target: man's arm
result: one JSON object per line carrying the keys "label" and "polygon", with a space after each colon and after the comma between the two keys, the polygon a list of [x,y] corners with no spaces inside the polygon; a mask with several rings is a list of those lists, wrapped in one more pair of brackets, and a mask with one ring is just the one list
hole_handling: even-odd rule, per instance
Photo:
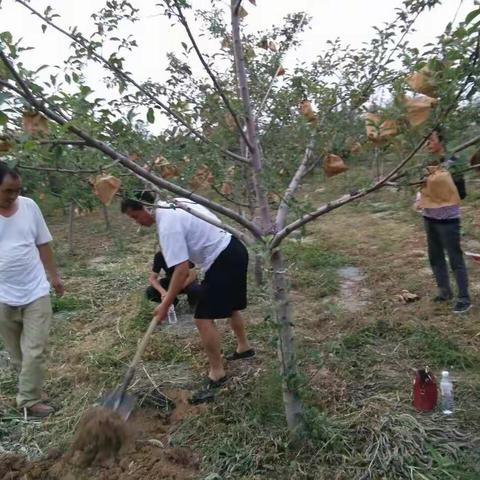
{"label": "man's arm", "polygon": [[166,296],[162,300],[162,301],[155,309],[154,314],[158,321],[162,321],[167,315],[169,307],[172,305],[176,297],[183,289],[189,274],[190,269],[188,260],[176,265]]}
{"label": "man's arm", "polygon": [[158,280],[158,274],[152,271],[149,277],[149,283],[159,292],[162,297],[163,298],[167,293],[167,291],[163,288]]}
{"label": "man's arm", "polygon": [[64,293],[64,288],[57,270],[54,260],[53,252],[49,242],[41,245],[37,245],[39,252],[40,258],[44,267],[46,271],[50,282],[55,291],[58,296],[62,296]]}
{"label": "man's arm", "polygon": [[195,280],[196,280],[197,276],[195,269],[191,268],[189,271],[187,278],[183,286],[182,290],[183,290]]}

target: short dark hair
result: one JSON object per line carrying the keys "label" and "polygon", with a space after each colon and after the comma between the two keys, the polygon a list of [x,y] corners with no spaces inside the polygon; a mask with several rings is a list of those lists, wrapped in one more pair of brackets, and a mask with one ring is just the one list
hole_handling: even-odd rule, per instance
{"label": "short dark hair", "polygon": [[155,197],[152,192],[144,190],[136,192],[133,196],[136,198],[131,198],[127,197],[123,198],[121,204],[121,212],[125,213],[129,210],[133,210],[138,211],[143,209],[144,205],[142,202],[153,204],[155,200]]}
{"label": "short dark hair", "polygon": [[435,129],[431,132],[436,134],[438,139],[442,144],[445,143],[445,133],[444,129],[440,126],[438,126],[434,128]]}
{"label": "short dark hair", "polygon": [[14,178],[15,179],[19,178],[20,176],[19,172],[14,168],[9,167],[5,162],[0,161],[0,184],[2,184],[6,176],[8,175]]}

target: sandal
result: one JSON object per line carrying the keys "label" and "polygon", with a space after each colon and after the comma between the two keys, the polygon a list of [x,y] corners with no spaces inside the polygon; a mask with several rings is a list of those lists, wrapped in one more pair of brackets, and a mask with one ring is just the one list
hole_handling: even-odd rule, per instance
{"label": "sandal", "polygon": [[215,397],[215,391],[222,387],[227,382],[228,378],[225,374],[225,376],[217,380],[213,380],[208,377],[205,381],[203,388],[193,394],[189,401],[190,404],[195,405],[203,403],[212,402]]}
{"label": "sandal", "polygon": [[204,382],[204,386],[203,390],[213,390],[217,389],[221,387],[227,382],[228,378],[226,375],[225,376],[217,380],[213,380],[210,378],[208,376]]}
{"label": "sandal", "polygon": [[236,351],[225,356],[226,361],[231,361],[243,359],[253,358],[256,354],[256,353],[254,349],[250,349],[240,353]]}

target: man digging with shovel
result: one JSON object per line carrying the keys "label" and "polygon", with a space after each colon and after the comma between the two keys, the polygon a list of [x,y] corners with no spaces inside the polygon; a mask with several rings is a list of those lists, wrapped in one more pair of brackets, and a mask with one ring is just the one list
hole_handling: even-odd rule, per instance
{"label": "man digging with shovel", "polygon": [[[0,335],[11,357],[12,365],[19,374],[17,406],[26,410],[26,414],[35,417],[45,417],[53,413],[54,409],[42,400],[42,388],[45,365],[45,353],[49,332],[52,312],[49,294],[50,283],[59,297],[63,295],[64,289],[54,263],[52,250],[50,246],[52,238],[39,208],[33,200],[20,196],[21,186],[20,174],[0,161]],[[50,280],[49,284],[46,273]]]}
{"label": "man digging with shovel", "polygon": [[[147,210],[141,202],[133,199],[123,199],[120,210],[140,225],[149,227],[156,223],[160,244],[168,268],[175,267],[166,295],[153,312],[159,323],[166,318],[169,308],[183,288],[189,274],[189,260],[201,268],[205,275],[201,285],[201,291],[194,315],[194,319],[209,361],[209,371],[204,388],[192,397],[192,402],[197,403],[208,397],[207,393],[219,388],[227,381],[224,367],[220,347],[220,337],[214,322],[215,319],[230,318],[230,324],[237,341],[237,349],[226,357],[228,361],[253,357],[256,353],[250,346],[246,337],[245,324],[241,311],[245,309],[247,304],[247,284],[248,252],[244,245],[234,236],[179,208],[168,208],[168,203],[160,202],[154,212]],[[188,204],[190,208],[218,220],[208,209],[186,199],[178,199]],[[142,198],[147,201],[152,199]]]}

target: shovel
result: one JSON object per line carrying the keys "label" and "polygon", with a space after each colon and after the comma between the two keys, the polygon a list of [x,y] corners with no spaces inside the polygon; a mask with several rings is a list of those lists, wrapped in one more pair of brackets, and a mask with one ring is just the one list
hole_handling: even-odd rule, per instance
{"label": "shovel", "polygon": [[135,397],[126,393],[127,390],[134,376],[138,364],[144,352],[151,335],[157,325],[157,320],[154,316],[143,338],[138,347],[135,355],[126,373],[122,384],[115,390],[107,394],[101,399],[100,404],[102,406],[117,412],[125,421],[128,419],[135,406],[136,401]]}

